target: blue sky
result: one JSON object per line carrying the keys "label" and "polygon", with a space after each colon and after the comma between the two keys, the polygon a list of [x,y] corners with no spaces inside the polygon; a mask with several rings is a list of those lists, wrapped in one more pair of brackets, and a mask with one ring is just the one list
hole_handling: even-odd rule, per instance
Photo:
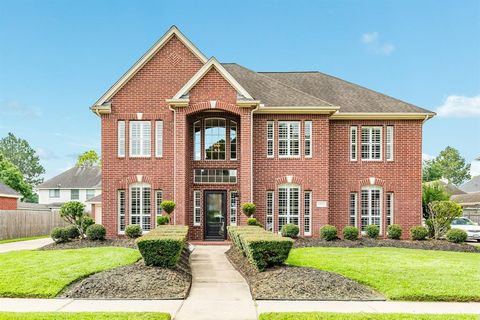
{"label": "blue sky", "polygon": [[[435,156],[448,145],[456,147],[469,162],[480,155],[480,1],[404,1],[300,1],[177,1],[47,1],[1,0],[0,5],[0,137],[10,132],[28,140],[40,155],[48,178],[73,165],[78,154],[89,149],[100,151],[100,120],[87,109],[174,23],[209,57],[214,56],[222,62],[236,62],[258,71],[318,70],[367,87],[437,112],[441,115],[425,123],[423,152],[427,156]],[[479,164],[474,170],[480,174]]]}

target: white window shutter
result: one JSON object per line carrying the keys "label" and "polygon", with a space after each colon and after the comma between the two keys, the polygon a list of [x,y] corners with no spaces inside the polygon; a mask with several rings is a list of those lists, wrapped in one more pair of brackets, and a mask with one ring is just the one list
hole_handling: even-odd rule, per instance
{"label": "white window shutter", "polygon": [[156,157],[162,157],[163,155],[163,121],[156,121],[156,139],[155,143],[156,145],[155,147]]}
{"label": "white window shutter", "polygon": [[125,121],[118,121],[117,132],[118,136],[117,138],[118,146],[117,144],[118,157],[125,157]]}

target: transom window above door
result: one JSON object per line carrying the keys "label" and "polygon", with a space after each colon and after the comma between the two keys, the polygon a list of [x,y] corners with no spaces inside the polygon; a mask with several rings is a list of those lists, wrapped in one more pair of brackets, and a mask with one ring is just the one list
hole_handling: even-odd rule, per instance
{"label": "transom window above door", "polygon": [[[237,122],[223,118],[207,118],[205,119],[196,121],[193,126],[194,154],[194,160],[225,160],[229,157],[230,160],[237,160]],[[227,142],[229,146],[230,153],[227,157]]]}

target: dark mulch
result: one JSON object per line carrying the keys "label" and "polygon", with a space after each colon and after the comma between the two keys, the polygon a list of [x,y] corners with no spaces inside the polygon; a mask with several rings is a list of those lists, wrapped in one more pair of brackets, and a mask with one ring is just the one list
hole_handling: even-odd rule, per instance
{"label": "dark mulch", "polygon": [[402,240],[380,239],[376,240],[367,238],[362,238],[356,241],[343,240],[327,241],[315,238],[297,238],[294,244],[294,248],[309,247],[340,247],[351,248],[374,247],[392,247],[414,249],[416,249],[450,251],[463,252],[473,252],[480,253],[480,248],[466,244],[459,244],[451,243],[445,240],[430,240],[418,241]]}
{"label": "dark mulch", "polygon": [[109,239],[98,241],[94,241],[86,239],[79,240],[75,240],[63,243],[58,244],[54,243],[49,244],[39,249],[40,250],[48,250],[71,249],[75,249],[91,247],[107,247],[105,246],[114,247],[124,247],[128,248],[137,249],[134,239]]}
{"label": "dark mulch", "polygon": [[178,266],[174,269],[145,266],[143,259],[134,264],[113,269],[98,273],[69,285],[59,296],[65,298],[102,299],[184,299],[188,296],[191,285],[192,278],[189,263],[189,251],[185,249],[182,255],[181,261]]}
{"label": "dark mulch", "polygon": [[258,272],[248,261],[241,252],[232,247],[229,251],[226,252],[228,258],[235,268],[240,271],[249,284],[253,298],[259,300],[282,300],[286,299],[291,300],[384,300],[384,297],[369,288],[342,276],[334,273],[313,269],[300,267],[282,266],[269,269],[263,272]]}

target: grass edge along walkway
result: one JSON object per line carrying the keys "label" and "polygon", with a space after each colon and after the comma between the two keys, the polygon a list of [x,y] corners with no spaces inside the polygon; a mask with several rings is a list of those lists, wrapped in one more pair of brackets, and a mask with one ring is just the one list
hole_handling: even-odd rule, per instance
{"label": "grass edge along walkway", "polygon": [[44,236],[38,236],[30,237],[18,238],[10,239],[0,240],[0,244],[3,244],[17,242],[33,240],[48,238],[50,236],[46,235]]}
{"label": "grass edge along walkway", "polygon": [[170,320],[171,318],[170,314],[166,313],[146,312],[78,312],[73,313],[67,312],[23,312],[19,313],[15,312],[0,312],[0,320]]}
{"label": "grass edge along walkway", "polygon": [[274,312],[270,313],[261,313],[258,320],[455,320],[472,320],[479,319],[478,315],[466,314],[421,314],[389,313],[335,313],[313,312]]}

